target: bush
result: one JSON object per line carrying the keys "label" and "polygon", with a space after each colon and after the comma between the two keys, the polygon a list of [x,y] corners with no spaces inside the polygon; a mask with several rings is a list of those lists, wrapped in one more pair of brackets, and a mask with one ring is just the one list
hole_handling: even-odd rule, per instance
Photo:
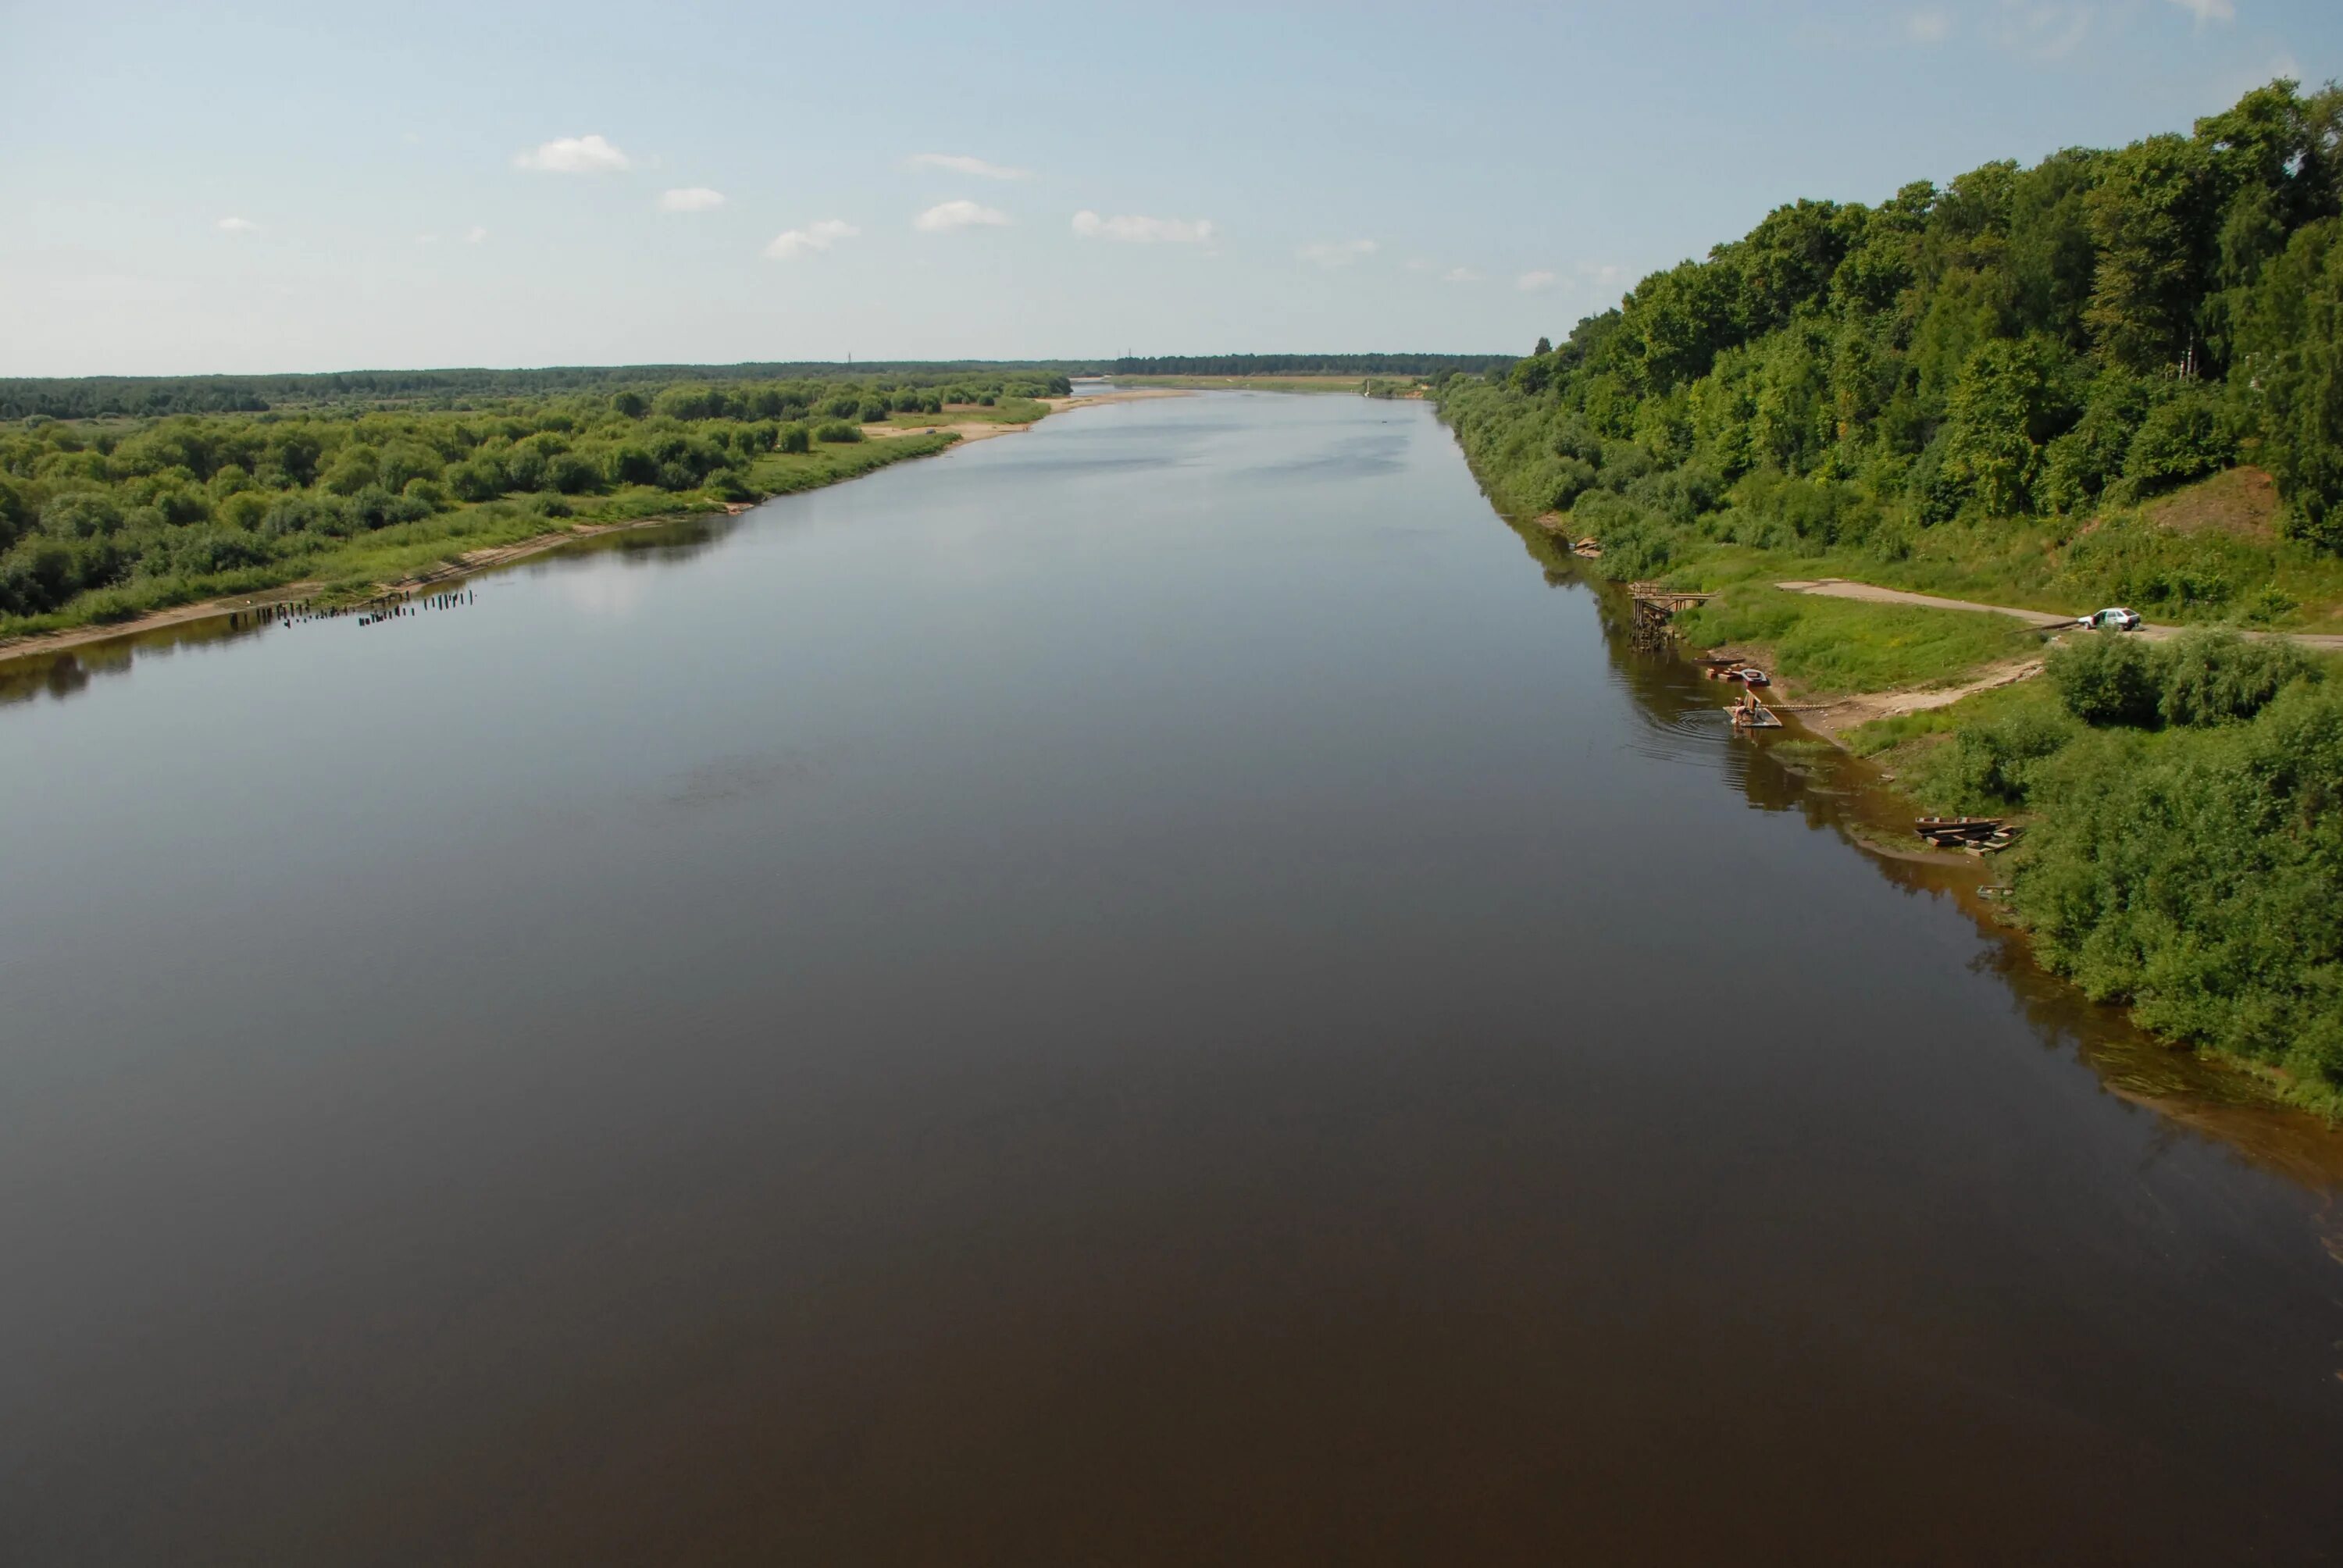
{"label": "bush", "polygon": [[1575,523],[1600,541],[1604,552],[1600,568],[1605,576],[1623,580],[1653,577],[1664,569],[1674,557],[1676,540],[1665,520],[1634,502],[1604,490],[1594,490],[1581,498],[1570,515]]}
{"label": "bush", "polygon": [[87,538],[110,535],[121,528],[124,520],[122,509],[111,498],[98,492],[75,492],[55,497],[43,507],[40,517],[42,530],[61,538]]}
{"label": "bush", "polygon": [[500,467],[492,457],[483,456],[475,457],[448,470],[446,476],[446,481],[453,494],[460,500],[476,503],[492,500],[505,492],[504,477]]}
{"label": "bush", "polygon": [[201,577],[264,564],[271,558],[271,552],[257,538],[249,534],[212,528],[182,529],[173,539],[167,557],[171,573],[184,577]]}
{"label": "bush", "polygon": [[1946,781],[1966,800],[1981,806],[2023,804],[2034,772],[2033,765],[2058,753],[2074,733],[2056,715],[2036,709],[2020,709],[1996,722],[1967,727],[1956,732],[1946,769]]}
{"label": "bush", "polygon": [[2223,429],[2217,405],[2210,390],[2188,391],[2160,405],[2148,414],[2131,440],[2123,476],[2140,495],[2166,488],[2219,470],[2236,458],[2236,444]]}
{"label": "bush", "polygon": [[2160,713],[2165,724],[2200,727],[2246,720],[2261,711],[2285,688],[2298,679],[2318,679],[2319,669],[2294,643],[2280,640],[2249,641],[2232,632],[2194,633],[2176,640],[2166,656]]}
{"label": "bush", "polygon": [[2016,908],[2036,934],[2036,952],[2097,1000],[2129,1000],[2146,1028],[2284,1067],[2333,1106],[2343,1092],[2343,815],[2331,808],[2343,771],[2343,694],[2296,685],[2247,724],[2173,735],[2151,752],[2115,733],[2092,737],[2046,765],[2034,793],[2053,806],[2033,829],[2015,869]]}
{"label": "bush", "polygon": [[808,425],[800,421],[793,421],[781,427],[777,439],[776,449],[786,454],[803,454],[810,450],[811,434]]}
{"label": "bush", "polygon": [[259,519],[257,531],[272,538],[304,533],[329,534],[339,531],[340,514],[333,505],[315,497],[294,492],[279,496]]}
{"label": "bush", "polygon": [[579,454],[568,452],[552,457],[546,466],[545,483],[547,487],[566,495],[575,495],[598,489],[603,482],[603,474],[597,465]]}
{"label": "bush", "polygon": [[2046,668],[2067,710],[2088,725],[2148,727],[2157,721],[2162,694],[2157,661],[2147,645],[2128,634],[2098,630],[2073,637],[2051,652]]}
{"label": "bush", "polygon": [[843,419],[833,418],[826,421],[817,427],[813,433],[817,440],[831,443],[852,443],[865,439],[860,427]]}

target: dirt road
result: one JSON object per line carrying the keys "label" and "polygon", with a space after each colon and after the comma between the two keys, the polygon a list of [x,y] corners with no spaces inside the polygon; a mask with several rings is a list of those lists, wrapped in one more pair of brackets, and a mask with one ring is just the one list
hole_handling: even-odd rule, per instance
{"label": "dirt road", "polygon": [[[1906,604],[1926,608],[1993,613],[2014,618],[2035,628],[2046,631],[2073,628],[2076,617],[2023,608],[1967,601],[1884,588],[1846,579],[1828,579],[1782,581],[1774,586],[1785,590],[1883,603]],[[2242,634],[2250,638],[2285,638],[2308,648],[2343,652],[2343,635],[2247,631]],[[2142,623],[2138,634],[2152,639],[2169,638],[2186,628]]]}

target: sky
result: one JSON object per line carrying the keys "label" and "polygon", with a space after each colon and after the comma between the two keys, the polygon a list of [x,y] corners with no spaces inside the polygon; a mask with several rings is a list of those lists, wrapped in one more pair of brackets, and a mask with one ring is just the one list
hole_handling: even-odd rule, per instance
{"label": "sky", "polygon": [[2177,129],[2279,74],[2315,85],[2343,75],[2343,5],[2335,0],[1927,0],[1927,4],[1282,5],[786,5],[206,3],[81,7],[0,0],[0,375],[251,373],[369,367],[1363,351],[1519,352],[1613,304],[1638,277],[1744,232],[1771,206],[1802,196],[1875,202],[1909,180]]}

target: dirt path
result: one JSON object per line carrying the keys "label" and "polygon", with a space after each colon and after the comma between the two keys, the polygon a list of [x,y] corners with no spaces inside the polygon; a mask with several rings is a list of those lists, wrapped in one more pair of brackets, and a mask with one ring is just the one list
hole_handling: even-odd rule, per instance
{"label": "dirt path", "polygon": [[[1774,586],[1784,590],[1882,603],[1906,604],[1926,608],[1999,614],[2012,618],[2042,631],[2073,628],[2077,618],[2036,610],[1968,601],[1889,588],[1840,578],[1782,581]],[[2248,638],[2293,640],[2308,648],[2343,652],[2343,634],[2293,633],[2249,630],[2241,634]],[[2151,639],[2167,639],[2187,628],[2142,623],[2138,634]]]}
{"label": "dirt path", "polygon": [[1862,694],[1811,705],[1785,704],[1785,710],[1797,717],[1806,727],[1835,741],[1848,730],[1868,721],[1943,708],[1976,693],[2012,685],[2040,674],[2045,665],[2042,658],[2029,658],[1991,666],[1975,678],[1958,685],[1937,689],[1893,690]]}

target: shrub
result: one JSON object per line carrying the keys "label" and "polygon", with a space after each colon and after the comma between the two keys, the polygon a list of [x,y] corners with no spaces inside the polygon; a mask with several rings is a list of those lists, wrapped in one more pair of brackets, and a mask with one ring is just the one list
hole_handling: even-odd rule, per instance
{"label": "shrub", "polygon": [[825,421],[813,431],[816,440],[831,443],[851,443],[865,439],[859,427],[843,419],[834,418]]}
{"label": "shrub", "polygon": [[2332,801],[2343,772],[2343,694],[2296,685],[2247,724],[2174,735],[2151,752],[2115,733],[2090,737],[2046,765],[2035,794],[2054,805],[2034,829],[2016,868],[2016,908],[2036,931],[2037,953],[2097,1000],[2128,1000],[2146,1028],[2283,1066],[2333,1100],[2343,1088],[2343,829]]}
{"label": "shrub", "polygon": [[2089,725],[2146,727],[2157,723],[2161,699],[2161,684],[2151,650],[2137,638],[2109,630],[2075,636],[2050,653],[2046,669],[2069,713]]}
{"label": "shrub", "polygon": [[2235,459],[2236,444],[2222,428],[2215,398],[2209,390],[2192,390],[2161,404],[2147,415],[2131,441],[2124,468],[2124,477],[2142,495],[2217,471]]}
{"label": "shrub", "polygon": [[792,421],[780,428],[775,449],[787,454],[803,454],[810,449],[811,435],[808,425],[801,421]]}
{"label": "shrub", "polygon": [[566,495],[582,494],[600,487],[604,477],[598,466],[581,455],[572,452],[565,452],[549,459],[546,467],[545,482],[547,487]]}
{"label": "shrub", "polygon": [[1984,804],[2022,805],[2034,772],[2033,765],[2056,754],[2072,736],[2071,727],[2053,713],[2029,709],[2011,713],[1998,721],[1963,729],[1955,737],[1949,770],[1952,781],[1963,795]]}
{"label": "shrub", "polygon": [[650,453],[640,446],[626,445],[613,449],[607,459],[610,481],[617,484],[644,485],[656,484],[659,478],[659,461]]}
{"label": "shrub", "polygon": [[2259,712],[2285,688],[2299,678],[2318,679],[2318,669],[2296,645],[2283,640],[2249,641],[2232,632],[2195,633],[2176,640],[2166,658],[2160,713],[2165,724],[2200,727],[2247,719]]}
{"label": "shrub", "polygon": [[478,503],[491,500],[505,493],[504,477],[500,467],[491,457],[475,457],[448,470],[445,480],[455,496],[463,501]]}
{"label": "shrub", "polygon": [[109,535],[120,528],[124,521],[122,508],[110,498],[101,493],[77,491],[54,497],[41,510],[42,530],[62,538],[87,538]]}
{"label": "shrub", "polygon": [[1594,490],[1582,497],[1571,514],[1574,522],[1599,539],[1603,548],[1602,568],[1604,575],[1622,580],[1652,577],[1665,568],[1675,554],[1675,538],[1665,521],[1639,504],[1604,490]]}

